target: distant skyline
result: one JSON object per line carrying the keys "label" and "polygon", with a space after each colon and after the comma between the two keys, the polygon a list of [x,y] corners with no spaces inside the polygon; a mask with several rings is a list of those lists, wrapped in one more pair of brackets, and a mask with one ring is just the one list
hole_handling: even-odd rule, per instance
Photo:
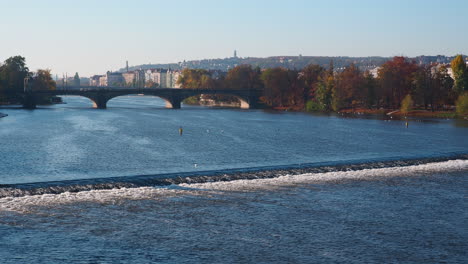
{"label": "distant skyline", "polygon": [[55,74],[67,73],[71,77],[76,71],[83,77],[123,68],[127,59],[130,65],[166,63],[175,63],[179,61],[231,57],[236,49],[239,57],[302,56],[403,56],[468,54],[468,36],[465,31],[468,26],[468,1],[464,0],[401,0],[383,1],[357,0],[353,1],[341,0],[316,1],[308,0],[239,0],[235,1],[203,0],[196,1],[138,0],[133,1],[109,0],[93,1],[89,0],[73,1],[69,0],[15,1],[0,0],[3,12],[0,18],[0,62],[15,54],[25,56],[30,69],[49,68]]}

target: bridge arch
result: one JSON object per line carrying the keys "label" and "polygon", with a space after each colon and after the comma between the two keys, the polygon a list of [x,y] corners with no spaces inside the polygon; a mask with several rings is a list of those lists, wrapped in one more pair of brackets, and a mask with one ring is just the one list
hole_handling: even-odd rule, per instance
{"label": "bridge arch", "polygon": [[[115,94],[107,98],[106,107],[107,105],[107,103],[116,98],[130,96],[152,97],[162,99],[165,103],[165,107],[167,108],[180,108],[180,104],[179,103],[179,107],[177,107],[176,103],[175,103],[167,96],[157,94],[141,92],[134,92],[130,93],[120,94]],[[176,105],[176,107],[173,106]]]}
{"label": "bridge arch", "polygon": [[182,101],[186,99],[194,96],[211,95],[218,95],[229,96],[235,98],[239,101],[241,110],[242,109],[250,109],[251,107],[251,100],[248,100],[250,99],[240,95],[238,95],[229,91],[224,92],[208,93],[204,92],[194,93],[190,95],[183,96],[180,101]]}
{"label": "bridge arch", "polygon": [[99,108],[97,103],[96,98],[94,98],[90,96],[82,95],[66,94],[57,94],[54,96],[61,97],[63,101],[63,97],[79,97],[89,99],[94,109],[95,108]]}

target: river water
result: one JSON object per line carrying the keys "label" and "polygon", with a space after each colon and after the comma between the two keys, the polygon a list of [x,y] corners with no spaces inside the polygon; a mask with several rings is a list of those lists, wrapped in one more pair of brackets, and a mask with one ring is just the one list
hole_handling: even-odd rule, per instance
{"label": "river water", "polygon": [[401,120],[315,115],[257,110],[220,109],[186,106],[179,110],[164,109],[164,102],[158,98],[129,96],[111,99],[106,110],[92,109],[89,100],[78,97],[65,97],[67,104],[50,106],[32,111],[10,108],[0,110],[10,116],[0,119],[0,255],[1,263],[244,263],[301,263],[324,262],[361,263],[402,262],[413,263],[466,262],[468,247],[466,192],[468,165],[468,130],[466,123],[449,120],[410,120],[408,129]]}

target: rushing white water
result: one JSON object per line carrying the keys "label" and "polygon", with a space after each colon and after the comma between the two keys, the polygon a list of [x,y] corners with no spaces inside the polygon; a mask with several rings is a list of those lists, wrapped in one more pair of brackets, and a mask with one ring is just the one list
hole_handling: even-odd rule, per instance
{"label": "rushing white water", "polygon": [[355,171],[340,171],[321,173],[294,175],[279,175],[275,178],[246,180],[240,180],[186,184],[186,183],[168,187],[159,187],[121,188],[120,189],[84,191],[73,193],[67,192],[59,194],[49,194],[18,197],[8,197],[0,199],[0,211],[12,211],[25,213],[34,211],[34,207],[49,206],[82,202],[90,202],[110,204],[118,203],[122,200],[166,199],[171,197],[180,196],[191,196],[220,194],[224,191],[246,192],[251,191],[274,189],[289,186],[308,184],[335,183],[350,181],[366,181],[392,177],[412,177],[410,176],[445,172],[464,171],[468,171],[468,160],[451,160],[444,162],[438,162],[412,166],[400,167],[394,167],[374,169],[366,169]]}

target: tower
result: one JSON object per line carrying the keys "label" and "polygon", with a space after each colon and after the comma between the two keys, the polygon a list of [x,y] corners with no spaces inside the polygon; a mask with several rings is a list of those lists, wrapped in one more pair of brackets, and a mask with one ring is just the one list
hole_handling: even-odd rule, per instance
{"label": "tower", "polygon": [[237,58],[237,50],[234,50],[234,58]]}
{"label": "tower", "polygon": [[128,73],[129,72],[128,59],[126,62],[126,72]]}

